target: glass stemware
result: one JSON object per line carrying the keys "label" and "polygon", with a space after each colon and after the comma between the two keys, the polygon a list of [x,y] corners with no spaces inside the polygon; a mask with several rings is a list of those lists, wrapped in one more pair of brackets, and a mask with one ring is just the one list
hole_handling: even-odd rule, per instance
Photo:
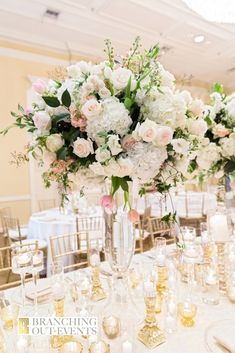
{"label": "glass stemware", "polygon": [[19,274],[21,278],[21,284],[22,302],[22,306],[24,309],[25,305],[25,281],[26,273],[30,273],[32,266],[32,253],[27,249],[22,249],[21,247],[17,247],[12,250],[11,258],[12,260],[12,272],[16,274]]}
{"label": "glass stemware", "polygon": [[37,299],[38,295],[37,284],[37,279],[38,275],[43,269],[44,268],[43,263],[43,251],[37,249],[37,245],[35,251],[32,252],[32,266],[30,269],[30,273],[31,273],[33,277],[34,287],[34,308],[36,314],[37,312],[38,301]]}

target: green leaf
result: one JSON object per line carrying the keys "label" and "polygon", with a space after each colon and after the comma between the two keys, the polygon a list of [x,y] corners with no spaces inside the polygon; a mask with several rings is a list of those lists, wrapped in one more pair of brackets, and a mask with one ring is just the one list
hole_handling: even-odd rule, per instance
{"label": "green leaf", "polygon": [[17,118],[18,116],[18,114],[14,112],[9,113],[12,114],[10,115]]}
{"label": "green leaf", "polygon": [[118,189],[119,189],[120,185],[119,179],[121,179],[115,176],[113,176],[111,177],[112,187],[112,197]]}
{"label": "green leaf", "polygon": [[224,92],[224,88],[223,85],[219,83],[215,83],[213,87],[213,91],[216,92],[220,93],[221,94],[225,93]]}
{"label": "green leaf", "polygon": [[18,109],[23,115],[24,113],[24,109],[19,103],[18,105]]}
{"label": "green leaf", "polygon": [[204,119],[208,126],[211,126],[213,122],[212,121],[210,117],[209,116],[209,115],[204,118]]}
{"label": "green leaf", "polygon": [[63,113],[56,115],[52,116],[52,122],[53,124],[57,124],[60,120],[61,121],[69,122],[70,118],[70,114],[68,113]]}
{"label": "green leaf", "polygon": [[125,97],[126,97],[130,98],[131,88],[131,75],[130,78],[129,78],[127,86],[125,92]]}
{"label": "green leaf", "polygon": [[231,160],[227,160],[229,161],[225,164],[224,169],[226,175],[227,173],[227,175],[235,171],[235,161]]}
{"label": "green leaf", "polygon": [[70,94],[67,89],[63,92],[61,99],[62,103],[62,104],[68,108],[71,104],[71,98]]}
{"label": "green leaf", "polygon": [[127,181],[122,178],[119,178],[119,183],[121,187],[124,192],[128,192],[129,191],[129,187]]}
{"label": "green leaf", "polygon": [[58,107],[60,106],[60,102],[57,97],[46,96],[42,96],[43,99],[48,106],[52,107],[56,108],[54,107]]}
{"label": "green leaf", "polygon": [[128,97],[126,97],[124,101],[124,104],[126,108],[130,111],[131,108],[133,104],[134,103],[132,99]]}
{"label": "green leaf", "polygon": [[57,154],[57,159],[62,160],[66,160],[67,154],[67,149],[66,147],[62,147],[62,148],[58,150],[56,154]]}

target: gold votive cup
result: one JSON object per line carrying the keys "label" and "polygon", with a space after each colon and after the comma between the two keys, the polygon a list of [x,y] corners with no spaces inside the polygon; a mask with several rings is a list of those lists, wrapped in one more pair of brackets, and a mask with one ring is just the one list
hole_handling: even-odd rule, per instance
{"label": "gold votive cup", "polygon": [[89,348],[89,353],[110,353],[110,345],[105,342],[102,340],[99,341],[91,343],[90,347]]}
{"label": "gold votive cup", "polygon": [[83,348],[82,344],[78,341],[74,339],[70,341],[65,343],[64,344],[62,348],[62,353],[81,353],[83,352]]}
{"label": "gold votive cup", "polygon": [[104,332],[109,339],[114,339],[120,335],[121,328],[120,319],[114,316],[110,315],[111,316],[105,317],[103,318],[102,325]]}
{"label": "gold votive cup", "polygon": [[16,324],[19,313],[19,309],[20,309],[19,305],[15,304],[11,304],[5,307],[0,310],[0,317],[3,322],[3,328],[6,330],[12,330]]}
{"label": "gold votive cup", "polygon": [[60,317],[64,316],[64,298],[55,298],[53,299],[54,311],[56,316]]}
{"label": "gold votive cup", "polygon": [[197,312],[197,308],[196,305],[190,302],[186,302],[182,303],[179,303],[178,306],[178,313],[181,318],[181,323],[186,327],[190,327],[194,326],[195,322],[194,318],[195,318]]}
{"label": "gold votive cup", "polygon": [[62,347],[64,343],[64,338],[63,336],[53,335],[55,336],[51,336],[50,339],[50,344],[51,348],[56,349],[58,349]]}

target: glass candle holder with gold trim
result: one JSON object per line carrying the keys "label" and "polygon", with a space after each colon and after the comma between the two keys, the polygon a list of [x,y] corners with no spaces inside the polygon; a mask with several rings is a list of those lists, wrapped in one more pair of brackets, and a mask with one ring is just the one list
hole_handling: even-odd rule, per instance
{"label": "glass candle holder with gold trim", "polygon": [[178,313],[181,319],[181,324],[182,322],[183,326],[190,327],[194,326],[195,322],[195,319],[194,321],[197,312],[197,308],[196,305],[189,301],[184,301],[186,302],[180,303],[178,305]]}
{"label": "glass candle holder with gold trim", "polygon": [[11,304],[5,307],[0,310],[0,317],[3,322],[3,328],[6,330],[12,330],[16,324],[19,313],[19,309],[20,309],[19,305],[15,304]]}
{"label": "glass candle holder with gold trim", "polygon": [[103,341],[103,340],[99,340],[101,341],[97,341],[92,343],[91,344],[89,348],[89,353],[110,353],[110,345]]}
{"label": "glass candle holder with gold trim", "polygon": [[58,282],[57,282],[53,285],[52,290],[52,295],[54,312],[56,316],[60,317],[64,316],[64,302],[65,296],[64,289],[64,285]]}
{"label": "glass candle holder with gold trim", "polygon": [[77,340],[73,339],[71,341],[64,343],[63,347],[62,348],[62,352],[60,353],[81,353],[83,352],[83,348],[82,344]]}

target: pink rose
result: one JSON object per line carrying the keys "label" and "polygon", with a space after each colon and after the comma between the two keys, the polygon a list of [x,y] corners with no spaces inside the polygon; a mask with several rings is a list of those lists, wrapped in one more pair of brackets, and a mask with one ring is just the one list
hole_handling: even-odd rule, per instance
{"label": "pink rose", "polygon": [[41,95],[42,95],[46,88],[46,83],[42,80],[38,79],[38,80],[34,82],[32,86],[35,91],[36,92]]}
{"label": "pink rose", "polygon": [[29,114],[33,113],[33,109],[30,107],[26,107],[24,111],[25,116],[26,115],[30,115]]}
{"label": "pink rose", "polygon": [[101,202],[100,203],[103,208],[108,209],[110,210],[114,208],[115,204],[115,202],[112,196],[110,195],[105,195],[101,198]]}
{"label": "pink rose", "polygon": [[78,111],[77,111],[75,106],[71,106],[70,108],[71,118],[71,125],[76,128],[80,128],[81,131],[85,131],[87,125],[86,118],[82,116],[79,115]]}
{"label": "pink rose", "polygon": [[218,124],[212,129],[214,130],[212,130],[215,135],[221,138],[222,138],[228,135],[229,134],[229,130],[222,124]]}
{"label": "pink rose", "polygon": [[138,222],[140,217],[139,218],[139,214],[135,209],[131,209],[128,213],[128,217],[129,221],[132,221],[130,222],[134,223]]}
{"label": "pink rose", "polygon": [[170,127],[166,126],[160,126],[162,127],[158,127],[156,134],[156,138],[155,139],[156,143],[161,146],[165,146],[170,143],[173,137],[173,131]]}
{"label": "pink rose", "polygon": [[127,135],[123,138],[122,142],[122,146],[124,150],[130,150],[137,142],[137,140],[131,135]]}

